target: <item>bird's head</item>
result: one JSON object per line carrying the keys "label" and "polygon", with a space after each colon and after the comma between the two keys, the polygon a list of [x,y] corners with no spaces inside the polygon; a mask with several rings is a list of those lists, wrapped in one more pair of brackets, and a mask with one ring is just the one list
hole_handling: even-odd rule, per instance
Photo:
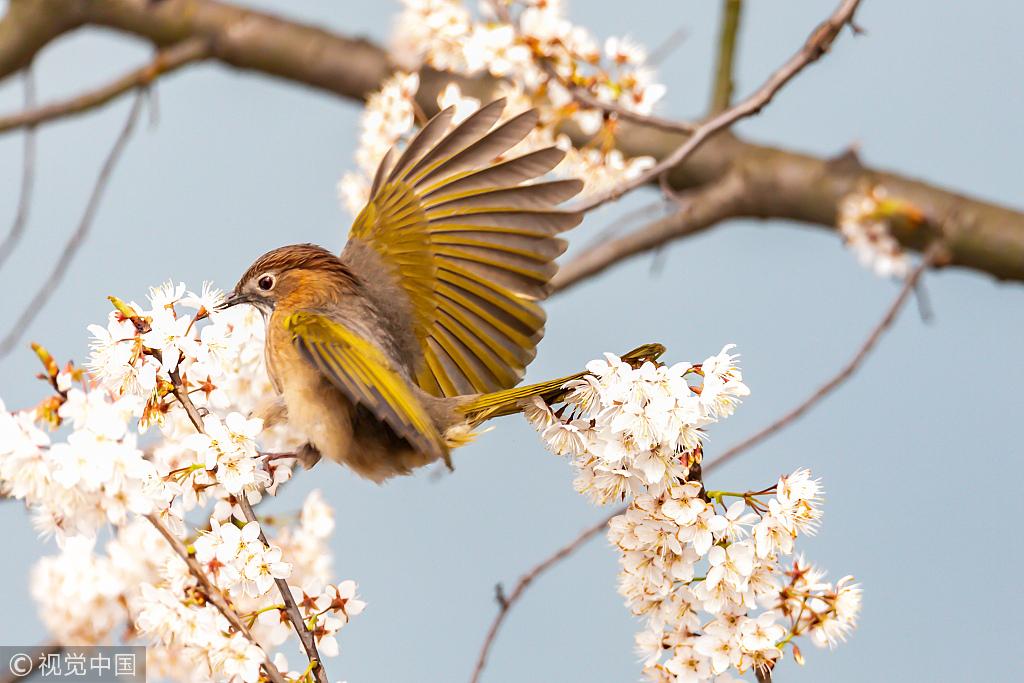
{"label": "bird's head", "polygon": [[334,299],[355,289],[355,280],[351,272],[338,256],[318,246],[310,244],[301,244],[282,247],[268,252],[257,259],[248,269],[225,299],[221,309],[244,303],[253,305],[266,315],[271,313],[279,301],[299,295],[304,302],[312,303]]}

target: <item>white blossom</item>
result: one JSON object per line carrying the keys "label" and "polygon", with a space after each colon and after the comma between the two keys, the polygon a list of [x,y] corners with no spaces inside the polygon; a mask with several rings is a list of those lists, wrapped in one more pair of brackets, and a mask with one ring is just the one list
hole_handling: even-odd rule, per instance
{"label": "white blossom", "polygon": [[689,481],[692,466],[701,463],[706,428],[731,415],[748,392],[731,344],[699,364],[628,363],[610,353],[587,364],[587,374],[566,384],[565,406],[556,410],[537,398],[523,406],[526,416],[553,454],[571,456],[578,473],[573,487],[599,504],[626,499],[626,512],[609,520],[608,538],[620,552],[619,590],[633,614],[645,618],[645,628],[636,635],[636,647],[644,662],[644,675],[652,681],[726,681],[753,668],[771,670],[793,637],[808,636],[817,644],[831,646],[844,639],[855,623],[860,603],[860,589],[847,578],[833,585],[799,556],[788,569],[781,560],[792,552],[797,535],[814,532],[821,520],[821,483],[802,468],[780,478],[774,486],[752,492],[706,491],[701,481]]}
{"label": "white blossom", "polygon": [[[259,522],[245,523],[238,496],[254,503],[290,478],[292,458],[266,458],[262,452],[285,453],[297,447],[284,422],[269,426],[248,417],[272,392],[264,363],[264,325],[259,313],[245,306],[219,311],[220,290],[205,282],[198,293],[172,281],[151,289],[145,306],[117,299],[105,325],[93,325],[90,359],[85,369],[47,370],[56,392],[33,410],[9,411],[0,401],[0,493],[26,502],[39,532],[57,537],[58,553],[42,558],[31,571],[31,590],[43,620],[58,642],[103,643],[125,633],[148,644],[149,673],[162,679],[258,681],[263,661],[295,634],[282,612],[276,583],[316,581],[320,587],[304,608],[304,621],[318,621],[317,637],[325,656],[338,653],[339,630],[366,607],[351,580],[332,582],[329,542],[334,526],[333,511],[319,493],[309,494],[294,525],[268,527],[264,543]],[[204,585],[150,521],[155,520],[190,549],[204,578],[223,592],[236,612],[250,621],[253,640],[236,630],[204,595]],[[203,416],[199,430],[188,417],[172,382],[177,382]],[[95,544],[104,528],[111,530],[105,549]],[[142,439],[139,435],[155,424],[160,429]]]}
{"label": "white blossom", "polygon": [[852,192],[841,200],[838,207],[838,226],[846,244],[853,252],[861,265],[872,270],[880,277],[906,277],[910,270],[910,258],[892,235],[889,222],[895,218],[904,218],[916,222],[921,219],[909,204],[889,200],[887,190],[880,185]]}

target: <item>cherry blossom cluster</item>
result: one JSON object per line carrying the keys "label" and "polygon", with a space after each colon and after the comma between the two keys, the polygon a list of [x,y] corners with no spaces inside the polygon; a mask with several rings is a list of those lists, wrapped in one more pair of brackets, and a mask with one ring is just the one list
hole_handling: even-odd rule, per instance
{"label": "cherry blossom cluster", "polygon": [[553,453],[570,457],[579,473],[574,488],[598,504],[628,500],[626,511],[610,520],[608,536],[620,553],[619,589],[632,613],[644,620],[636,641],[647,678],[655,682],[728,681],[751,670],[771,672],[788,647],[797,661],[803,661],[796,638],[807,635],[815,644],[830,647],[845,639],[855,625],[860,606],[860,589],[849,576],[829,584],[821,571],[792,555],[798,534],[814,534],[821,520],[822,488],[806,469],[799,469],[763,490],[739,492],[706,490],[699,474],[707,426],[730,415],[748,391],[731,345],[699,364],[630,363],[610,354],[587,365],[588,374],[567,384],[558,409],[536,400],[526,414]]}
{"label": "cherry blossom cluster", "polygon": [[[286,585],[323,656],[338,655],[337,632],[364,608],[353,581],[331,582],[331,554],[326,544],[334,526],[333,512],[316,491],[308,496],[295,524],[264,516],[247,522],[240,500],[255,503],[290,478],[294,446],[282,425],[268,427],[252,415],[273,393],[264,365],[262,318],[248,306],[218,311],[222,293],[205,283],[199,294],[169,282],[150,290],[146,305],[110,298],[114,306],[105,326],[93,325],[90,359],[85,367],[58,366],[43,348],[35,346],[53,393],[32,409],[10,412],[0,402],[0,493],[26,502],[41,533],[55,535],[61,552],[41,559],[32,571],[31,588],[42,618],[58,642],[88,644],[139,639],[150,642],[149,665],[152,674],[187,681],[222,680],[257,682],[273,650],[295,634],[278,586]],[[178,539],[196,565],[190,568],[156,526]],[[247,628],[235,628],[217,605],[218,598]],[[197,429],[184,408],[186,403],[202,416]],[[279,652],[273,661],[283,673],[289,668]],[[289,673],[289,680],[302,680],[309,670]],[[101,550],[98,541],[106,528],[110,538]]]}
{"label": "cherry blossom cluster", "polygon": [[[474,15],[460,0],[404,0],[392,41],[394,59],[405,70],[390,77],[378,92],[370,97],[362,117],[362,132],[356,158],[359,172],[344,175],[338,191],[353,215],[365,205],[371,175],[389,147],[413,131],[417,120],[418,68],[426,66],[469,77],[487,73],[499,79],[495,96],[507,97],[506,117],[534,106],[540,113],[540,126],[511,153],[518,154],[556,144],[568,153],[554,173],[559,176],[587,178],[586,194],[598,194],[642,173],[655,162],[651,157],[627,158],[615,147],[618,117],[590,104],[611,105],[640,114],[649,114],[665,92],[665,87],[655,81],[644,47],[626,38],[610,37],[602,45],[585,29],[568,21],[562,0],[534,0],[500,4],[503,12],[495,12],[494,3],[482,3],[481,15]],[[450,82],[438,96],[439,107],[456,106],[456,122],[480,106],[480,100],[464,95],[458,85]],[[593,141],[578,148],[559,129],[571,122]]]}
{"label": "cherry blossom cluster", "polygon": [[872,270],[879,277],[905,277],[909,274],[911,263],[909,256],[892,234],[894,223],[903,222],[916,226],[923,222],[923,216],[919,210],[909,203],[889,196],[887,189],[879,184],[859,189],[845,196],[838,206],[838,226],[846,245],[853,251],[861,265]]}

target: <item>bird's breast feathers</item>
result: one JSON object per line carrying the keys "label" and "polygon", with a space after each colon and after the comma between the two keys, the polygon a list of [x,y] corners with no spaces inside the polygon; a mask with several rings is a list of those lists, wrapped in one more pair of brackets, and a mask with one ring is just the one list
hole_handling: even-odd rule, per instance
{"label": "bird's breast feathers", "polygon": [[288,337],[282,325],[274,325],[272,318],[268,338],[268,368],[287,406],[289,427],[329,458],[339,460],[350,449],[353,433],[351,416],[352,404],[326,382],[321,374],[301,356]]}

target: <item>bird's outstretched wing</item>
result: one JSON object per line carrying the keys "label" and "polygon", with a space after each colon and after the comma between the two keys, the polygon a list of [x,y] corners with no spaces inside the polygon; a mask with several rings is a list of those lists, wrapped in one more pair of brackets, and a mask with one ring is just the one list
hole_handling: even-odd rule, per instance
{"label": "bird's outstretched wing", "polygon": [[423,352],[415,380],[422,389],[439,397],[493,391],[514,386],[522,377],[544,332],[545,314],[537,303],[547,297],[550,280],[557,268],[554,261],[566,247],[555,235],[580,223],[581,214],[554,209],[560,203],[576,195],[583,186],[578,179],[521,184],[550,172],[565,154],[554,146],[497,162],[496,158],[521,141],[537,125],[537,111],[526,111],[495,127],[505,105],[502,99],[484,106],[450,131],[454,109],[446,109],[430,120],[409,143],[400,156],[390,151],[376,173],[369,202],[352,225],[349,245],[341,256],[357,274],[370,283],[381,276],[358,258],[363,244],[373,250],[400,285],[412,305],[414,330]]}
{"label": "bird's outstretched wing", "polygon": [[296,312],[289,316],[284,323],[301,355],[311,363],[350,400],[364,407],[419,451],[447,460],[448,448],[419,399],[415,396],[406,380],[393,370],[382,352],[375,346],[344,325],[321,315],[307,312]]}

